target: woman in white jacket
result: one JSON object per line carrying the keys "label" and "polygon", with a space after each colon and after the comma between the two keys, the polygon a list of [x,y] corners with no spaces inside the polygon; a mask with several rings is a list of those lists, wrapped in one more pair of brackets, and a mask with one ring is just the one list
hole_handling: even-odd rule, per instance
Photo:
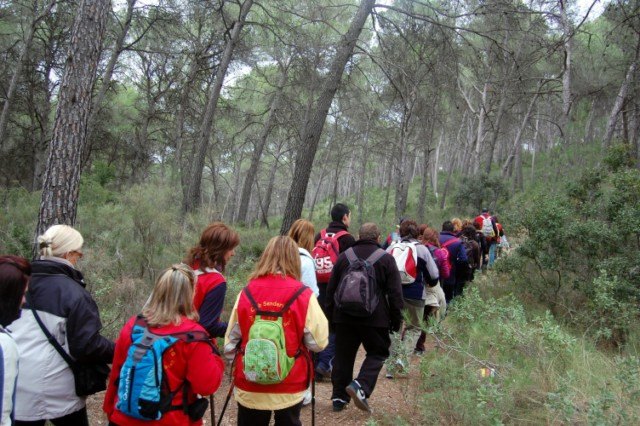
{"label": "woman in white jacket", "polygon": [[315,263],[310,253],[314,245],[314,225],[309,221],[302,219],[297,219],[292,225],[289,231],[288,236],[294,240],[297,244],[301,260],[301,282],[311,289],[317,297],[319,294],[319,289],[317,283],[315,271]]}

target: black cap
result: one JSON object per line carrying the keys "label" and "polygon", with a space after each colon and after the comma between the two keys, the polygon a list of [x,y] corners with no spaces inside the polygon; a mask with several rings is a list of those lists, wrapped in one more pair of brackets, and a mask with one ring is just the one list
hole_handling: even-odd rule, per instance
{"label": "black cap", "polygon": [[489,210],[485,207],[486,208],[482,208],[482,213],[487,213],[488,211]]}

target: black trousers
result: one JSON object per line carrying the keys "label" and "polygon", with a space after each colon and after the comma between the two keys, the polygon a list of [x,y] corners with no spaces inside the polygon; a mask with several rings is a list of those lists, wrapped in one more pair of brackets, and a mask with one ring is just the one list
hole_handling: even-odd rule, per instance
{"label": "black trousers", "polygon": [[389,356],[389,350],[391,342],[388,328],[373,327],[362,325],[345,324],[337,323],[335,327],[336,341],[336,352],[332,375],[333,389],[332,398],[337,398],[347,401],[351,400],[345,389],[353,379],[353,372],[356,355],[361,344],[367,353],[356,379],[367,397],[371,395],[375,387],[379,373],[385,361]]}
{"label": "black trousers", "polygon": [[[53,425],[58,426],[89,426],[86,407],[80,410],[59,418],[52,419],[48,419]],[[42,420],[34,421],[22,421],[16,420],[14,423],[15,426],[44,426],[46,420]]]}
{"label": "black trousers", "polygon": [[270,423],[272,413],[274,413],[275,421],[275,426],[301,426],[300,415],[302,406],[302,402],[301,402],[293,406],[279,410],[263,410],[251,409],[238,404],[237,425],[240,426],[268,426]]}

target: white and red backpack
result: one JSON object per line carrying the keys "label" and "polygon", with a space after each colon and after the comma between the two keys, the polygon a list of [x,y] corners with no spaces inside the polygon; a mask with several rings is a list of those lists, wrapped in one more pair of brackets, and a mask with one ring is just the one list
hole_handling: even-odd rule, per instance
{"label": "white and red backpack", "polygon": [[394,243],[387,248],[387,252],[393,256],[401,276],[401,282],[404,286],[410,284],[416,281],[417,275],[417,250],[416,245],[417,243],[409,241],[400,241]]}
{"label": "white and red backpack", "polygon": [[324,229],[320,231],[320,237],[316,243],[311,253],[315,263],[316,277],[318,283],[328,283],[335,263],[339,254],[339,244],[338,239],[349,233],[343,230],[336,233],[329,233]]}

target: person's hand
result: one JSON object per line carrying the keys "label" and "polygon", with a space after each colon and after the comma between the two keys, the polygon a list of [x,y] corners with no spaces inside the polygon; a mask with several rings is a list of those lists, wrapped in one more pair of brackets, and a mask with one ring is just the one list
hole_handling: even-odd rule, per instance
{"label": "person's hand", "polygon": [[396,333],[400,331],[401,326],[401,322],[391,321],[390,326],[390,328],[391,332]]}

